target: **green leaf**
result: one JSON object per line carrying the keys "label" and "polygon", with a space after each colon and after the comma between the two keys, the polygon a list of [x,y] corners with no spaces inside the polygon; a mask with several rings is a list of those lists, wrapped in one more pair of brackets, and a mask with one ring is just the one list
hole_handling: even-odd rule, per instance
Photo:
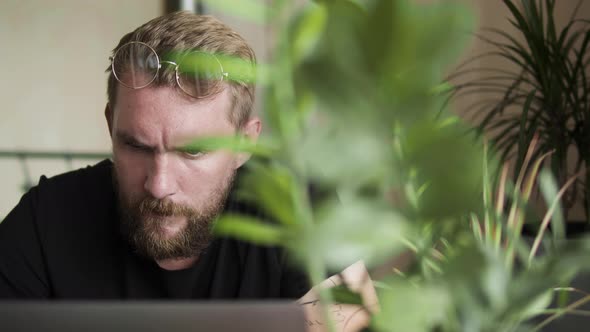
{"label": "green leaf", "polygon": [[530,134],[536,132],[536,128],[529,128],[530,123],[528,115],[531,104],[536,93],[536,90],[532,90],[527,96],[525,103],[523,107],[519,126],[520,128],[519,132],[517,161],[515,171],[519,172],[521,167],[522,167],[529,147],[531,143],[532,138]]}
{"label": "green leaf", "polygon": [[472,30],[473,23],[464,6],[460,6],[453,3],[421,5],[405,0],[401,1],[379,0],[373,2],[369,10],[369,17],[363,33],[362,41],[363,45],[366,65],[376,76],[377,81],[385,92],[404,95],[412,95],[426,86],[433,86],[439,83],[442,68],[458,55],[468,37],[468,31]]}
{"label": "green leaf", "polygon": [[[351,1],[331,1],[320,4],[325,8],[326,15],[318,13],[314,25],[319,26],[320,20],[322,29],[318,40],[308,39],[299,46],[293,52],[305,57],[301,59],[295,59],[299,65],[292,69],[297,90],[308,90],[314,94],[325,112],[333,112],[340,115],[347,112],[351,116],[359,110],[351,105],[362,105],[368,102],[372,93],[372,82],[367,79],[367,74],[362,59],[363,48],[360,44],[360,32],[362,24],[366,22],[366,11],[357,4]],[[372,108],[361,108],[368,111]],[[297,24],[294,29],[299,30]]]}
{"label": "green leaf", "polygon": [[406,281],[395,280],[388,282],[389,290],[380,289],[378,293],[380,304],[380,311],[374,315],[372,325],[379,331],[403,332],[410,331],[421,332],[434,331],[436,327],[441,325],[444,321],[448,320],[448,312],[452,304],[450,295],[444,287],[433,285],[424,285],[418,286]]}
{"label": "green leaf", "polygon": [[233,0],[203,0],[203,1],[207,7],[248,21],[262,25],[266,25],[267,11],[271,9],[261,1],[247,0],[241,0],[237,2]]}
{"label": "green leaf", "polygon": [[328,12],[325,5],[317,5],[312,3],[308,5],[300,15],[296,19],[291,28],[292,40],[290,44],[291,48],[293,62],[296,64],[300,62],[303,58],[307,57],[317,45],[319,41],[326,24]]}
{"label": "green leaf", "polygon": [[538,316],[544,309],[548,308],[552,301],[553,297],[553,291],[554,290],[550,289],[532,298],[530,303],[522,309],[520,313],[522,319],[526,319],[526,318]]}
{"label": "green leaf", "polygon": [[362,118],[353,124],[347,121],[338,121],[334,123],[326,122],[322,124],[322,128],[316,127],[303,139],[299,146],[298,154],[308,170],[311,178],[330,184],[337,184],[341,186],[360,187],[364,185],[377,185],[384,182],[386,174],[390,171],[392,154],[391,141],[386,137],[381,137],[377,133],[368,131],[369,127],[362,124]]}
{"label": "green leaf", "polygon": [[259,79],[257,76],[257,72],[262,73],[261,77],[266,78],[268,69],[265,64],[254,64],[242,58],[234,56],[230,56],[222,54],[217,54],[216,56],[223,69],[223,72],[227,73],[227,79],[239,83],[248,83],[250,84],[255,83],[259,84],[266,83],[266,79]]}
{"label": "green leaf", "polygon": [[555,203],[555,209],[552,216],[551,221],[552,233],[555,240],[558,241],[565,239],[565,225],[563,220],[563,216],[561,208],[561,205],[556,202],[558,198],[558,188],[555,181],[553,176],[550,172],[546,170],[542,170],[539,177],[539,183],[541,191],[545,200],[549,206],[553,206]]}
{"label": "green leaf", "polygon": [[395,255],[405,248],[403,240],[407,234],[409,227],[404,218],[383,204],[357,197],[348,199],[343,203],[331,202],[325,203],[319,210],[316,216],[317,224],[302,240],[302,250],[321,258],[329,268],[337,270],[342,269],[362,259],[367,266],[371,266]]}
{"label": "green leaf", "polygon": [[483,149],[481,141],[473,137],[461,123],[442,126],[440,122],[424,121],[407,129],[402,145],[405,153],[405,159],[401,161],[406,169],[415,171],[417,175],[415,188],[427,183],[427,187],[419,198],[420,209],[418,213],[425,218],[439,220],[449,217],[455,217],[463,214],[467,211],[481,211],[481,199],[483,171],[481,165],[482,160],[484,160]]}
{"label": "green leaf", "polygon": [[270,156],[276,148],[272,141],[267,141],[255,142],[243,135],[235,135],[232,136],[202,137],[194,140],[182,147],[182,149],[190,150],[205,151],[228,150],[234,152],[244,152],[259,156]]}
{"label": "green leaf", "polygon": [[[462,247],[455,256],[450,258],[444,269],[445,281],[448,282],[456,302],[462,305],[477,305],[481,307],[476,310],[489,311],[491,316],[493,312],[502,312],[508,303],[507,294],[510,283],[510,274],[504,263],[502,256],[498,254],[495,247],[490,243],[481,243],[479,244],[472,244]],[[469,310],[467,307],[462,310]]]}
{"label": "green leaf", "polygon": [[293,202],[293,195],[296,190],[293,175],[290,170],[276,163],[265,164],[258,160],[250,160],[246,166],[246,172],[238,181],[238,192],[239,198],[255,204],[277,221],[286,226],[295,227],[299,224],[297,219]]}
{"label": "green leaf", "polygon": [[451,91],[455,88],[452,83],[448,82],[444,82],[435,86],[431,89],[431,93],[435,95],[446,93]]}
{"label": "green leaf", "polygon": [[261,245],[279,245],[284,244],[285,234],[281,228],[271,224],[266,223],[258,219],[248,216],[224,214],[215,223],[213,229],[213,233],[218,236],[226,236],[233,237]]}
{"label": "green leaf", "polygon": [[329,289],[332,294],[332,298],[335,303],[363,305],[363,301],[361,295],[351,290],[344,285],[341,285],[333,287]]}

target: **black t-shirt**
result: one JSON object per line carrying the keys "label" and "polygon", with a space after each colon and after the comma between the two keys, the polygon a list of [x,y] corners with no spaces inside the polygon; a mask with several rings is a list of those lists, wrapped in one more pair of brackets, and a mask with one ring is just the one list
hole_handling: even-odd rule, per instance
{"label": "black t-shirt", "polygon": [[[94,166],[49,178],[41,177],[39,184],[24,195],[21,200],[0,225],[0,298],[114,299],[147,299],[168,298],[225,299],[299,298],[309,290],[309,283],[305,275],[294,268],[287,261],[284,252],[278,248],[258,246],[232,239],[223,238],[214,240],[193,267],[184,270],[168,271],[160,268],[155,262],[137,255],[120,232],[115,197],[111,179],[112,163],[106,160]],[[226,210],[253,213],[253,208],[235,201],[230,194]]]}

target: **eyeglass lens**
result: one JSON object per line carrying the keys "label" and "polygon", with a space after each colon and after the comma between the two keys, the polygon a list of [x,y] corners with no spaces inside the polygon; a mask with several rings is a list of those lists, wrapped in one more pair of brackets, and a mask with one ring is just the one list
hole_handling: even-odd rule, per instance
{"label": "eyeglass lens", "polygon": [[157,54],[150,48],[146,45],[139,43],[128,43],[120,48],[115,55],[113,62],[113,71],[119,81],[126,86],[133,88],[141,88],[150,84],[155,78],[158,72],[159,60]]}
{"label": "eyeglass lens", "polygon": [[223,77],[220,63],[214,55],[202,52],[195,51],[187,54],[182,57],[178,64],[178,83],[183,90],[188,94],[196,97],[209,95],[215,91]]}

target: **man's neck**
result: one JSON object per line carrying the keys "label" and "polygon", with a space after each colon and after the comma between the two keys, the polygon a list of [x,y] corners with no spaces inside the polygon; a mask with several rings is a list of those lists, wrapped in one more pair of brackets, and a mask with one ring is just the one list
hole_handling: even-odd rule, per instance
{"label": "man's neck", "polygon": [[177,270],[181,270],[189,268],[193,266],[198,260],[198,256],[193,257],[178,259],[169,259],[159,260],[155,262],[163,269],[172,271]]}

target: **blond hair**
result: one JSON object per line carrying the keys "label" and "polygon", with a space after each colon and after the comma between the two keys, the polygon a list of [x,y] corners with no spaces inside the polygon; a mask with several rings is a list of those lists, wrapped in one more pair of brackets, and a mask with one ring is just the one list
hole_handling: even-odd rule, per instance
{"label": "blond hair", "polygon": [[[113,51],[113,55],[123,45],[132,41],[142,42],[150,46],[159,54],[170,52],[182,52],[193,49],[230,57],[235,57],[246,61],[254,66],[256,62],[255,53],[241,36],[216,18],[206,15],[200,15],[184,11],[180,11],[155,18],[122,37],[117,47]],[[232,98],[232,108],[228,114],[230,122],[238,128],[242,127],[251,116],[254,100],[254,84],[250,81],[228,80]],[[177,87],[175,74],[173,66],[162,66],[157,78],[151,84],[158,86],[164,86]],[[110,105],[115,105],[118,82],[109,66],[108,70],[107,97]]]}

